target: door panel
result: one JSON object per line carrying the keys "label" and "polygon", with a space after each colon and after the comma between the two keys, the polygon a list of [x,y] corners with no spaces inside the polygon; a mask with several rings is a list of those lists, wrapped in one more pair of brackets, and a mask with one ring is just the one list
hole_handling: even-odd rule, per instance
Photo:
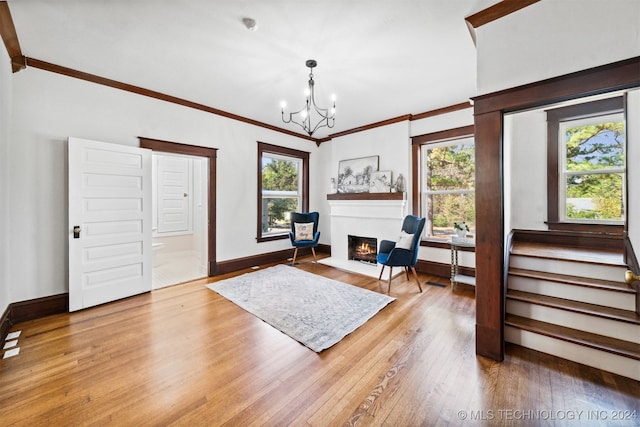
{"label": "door panel", "polygon": [[[151,252],[151,150],[74,138],[69,138],[69,310],[73,311],[112,301],[151,290],[152,257]],[[79,234],[74,236],[74,229],[79,226]]]}

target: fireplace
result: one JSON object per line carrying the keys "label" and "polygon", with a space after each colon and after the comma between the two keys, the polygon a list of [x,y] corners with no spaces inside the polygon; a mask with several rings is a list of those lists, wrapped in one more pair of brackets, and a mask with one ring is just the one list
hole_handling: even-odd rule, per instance
{"label": "fireplace", "polygon": [[377,264],[376,258],[377,252],[377,238],[348,235],[348,259],[373,264]]}

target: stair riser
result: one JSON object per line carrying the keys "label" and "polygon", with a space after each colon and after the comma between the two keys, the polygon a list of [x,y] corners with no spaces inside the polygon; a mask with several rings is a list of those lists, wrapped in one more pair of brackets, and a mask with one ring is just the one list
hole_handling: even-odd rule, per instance
{"label": "stair riser", "polygon": [[608,319],[595,316],[587,315],[525,302],[507,299],[506,312],[512,314],[528,318],[596,334],[631,342],[640,343],[640,325],[636,325],[625,322]]}
{"label": "stair riser", "polygon": [[579,363],[640,381],[640,362],[634,359],[591,348],[523,330],[509,326],[505,326],[505,340],[509,342]]}
{"label": "stair riser", "polygon": [[601,265],[589,263],[567,261],[555,259],[538,258],[512,255],[510,259],[510,267],[529,270],[567,275],[605,280],[618,281],[624,281],[625,268],[621,267]]}
{"label": "stair riser", "polygon": [[541,279],[518,276],[509,276],[508,284],[508,288],[511,289],[570,300],[577,301],[626,310],[635,311],[635,295],[631,294],[601,289],[578,286]]}

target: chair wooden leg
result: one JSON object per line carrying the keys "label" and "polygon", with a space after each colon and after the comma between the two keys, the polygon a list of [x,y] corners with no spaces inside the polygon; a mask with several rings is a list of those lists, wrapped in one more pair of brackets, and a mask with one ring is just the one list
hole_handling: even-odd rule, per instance
{"label": "chair wooden leg", "polygon": [[411,267],[411,268],[417,284],[418,284],[418,286],[421,293],[422,291],[422,290],[419,279],[417,275],[417,273],[414,266]]}
{"label": "chair wooden leg", "polygon": [[314,260],[314,261],[317,265],[317,260],[315,250],[315,248],[313,247],[311,248]]}
{"label": "chair wooden leg", "polygon": [[381,280],[382,275],[384,271],[385,266],[383,263],[382,268],[380,272],[379,279],[377,280]]}
{"label": "chair wooden leg", "polygon": [[293,260],[291,265],[293,266],[295,265],[295,261],[297,256],[298,249],[296,246],[294,253]]}
{"label": "chair wooden leg", "polygon": [[409,267],[404,267],[405,272],[407,280],[409,280]]}
{"label": "chair wooden leg", "polygon": [[392,267],[390,266],[389,274],[388,285],[388,295],[390,292],[392,276]]}

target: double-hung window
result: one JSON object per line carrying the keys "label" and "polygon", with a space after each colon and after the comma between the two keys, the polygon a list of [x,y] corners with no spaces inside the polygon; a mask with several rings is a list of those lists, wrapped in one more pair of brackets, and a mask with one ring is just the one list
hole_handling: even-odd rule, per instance
{"label": "double-hung window", "polygon": [[550,179],[549,218],[551,223],[612,225],[623,225],[625,213],[625,124],[622,97],[617,97],[547,111],[549,138],[548,148],[550,157],[549,167]]}
{"label": "double-hung window", "polygon": [[290,221],[290,212],[308,211],[308,169],[309,153],[292,149],[259,142],[258,147],[258,218],[257,241],[266,241],[287,238],[291,226]]}
{"label": "double-hung window", "polygon": [[471,126],[437,134],[432,138],[427,135],[420,137],[414,137],[413,144],[419,144],[420,196],[420,207],[421,215],[427,218],[425,230],[425,236],[429,238],[448,238],[455,233],[455,224],[465,223],[471,233],[475,231],[475,147],[473,135],[473,127]]}

